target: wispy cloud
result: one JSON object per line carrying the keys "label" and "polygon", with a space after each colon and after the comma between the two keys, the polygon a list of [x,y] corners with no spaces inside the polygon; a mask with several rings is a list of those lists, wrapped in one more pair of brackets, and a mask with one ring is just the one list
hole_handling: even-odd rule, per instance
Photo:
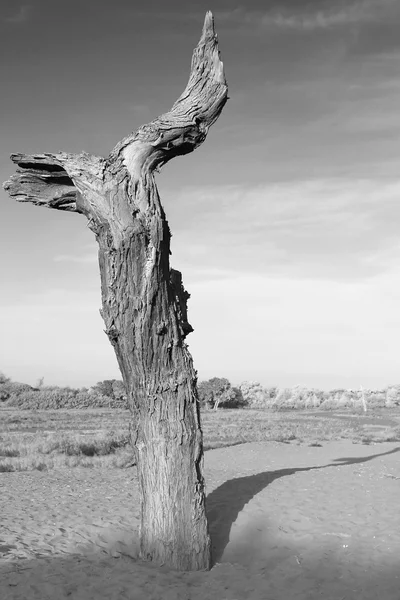
{"label": "wispy cloud", "polygon": [[398,201],[400,187],[398,183],[363,180],[316,180],[262,185],[251,188],[243,186],[230,186],[197,190],[185,190],[177,201],[170,219],[171,225],[176,234],[172,239],[173,265],[180,269],[183,264],[190,273],[191,266],[214,267],[233,271],[304,278],[317,277],[327,280],[361,280],[376,276],[386,270],[390,256],[400,261],[400,250],[396,224],[400,216]]}
{"label": "wispy cloud", "polygon": [[142,117],[147,117],[151,116],[151,111],[149,107],[149,105],[145,104],[129,103],[128,105],[127,103],[127,108],[131,111],[137,116],[139,117],[144,116]]}
{"label": "wispy cloud", "polygon": [[[190,286],[189,318],[195,330],[188,340],[200,377],[227,376],[234,384],[246,379],[257,379],[266,385],[293,385],[299,383],[312,386],[333,387],[341,385],[379,387],[398,380],[398,344],[400,289],[400,273],[397,265],[391,271],[369,281],[328,281],[319,277],[305,279],[280,276],[263,276],[250,273],[234,274],[230,277],[192,282]],[[104,325],[99,314],[100,296],[98,291],[89,292],[83,288],[75,290],[60,288],[27,293],[19,300],[3,307],[0,316],[0,329],[7,344],[0,345],[0,364],[5,373],[17,380],[35,382],[42,374],[48,384],[90,385],[105,378],[120,378],[114,354],[104,331]],[[239,346],[246,348],[246,361],[238,350]],[[218,342],[210,345],[210,338]]]}
{"label": "wispy cloud", "polygon": [[[397,226],[400,216],[400,185],[396,180],[329,178],[266,183],[254,186],[240,185],[189,187],[174,193],[174,202],[168,206],[168,219],[173,232],[171,265],[184,273],[184,281],[191,285],[197,281],[212,281],[250,273],[265,276],[293,277],[303,279],[318,277],[326,281],[363,281],[378,276],[400,260],[400,248]],[[53,257],[54,263],[63,263],[62,268],[75,270],[80,266],[85,273],[97,263],[97,249],[95,244],[86,244],[70,253],[58,254]]]}
{"label": "wispy cloud", "polygon": [[[350,25],[373,21],[382,18],[386,10],[396,5],[397,0],[359,0],[354,2],[346,1],[333,6],[329,3],[315,11],[315,5],[301,5],[295,8],[277,5],[266,12],[248,10],[240,8],[236,8],[229,11],[222,11],[217,14],[219,18],[228,21],[239,21],[250,24],[256,24],[266,27],[303,32],[310,32],[318,30],[325,30]],[[320,1],[320,5],[325,4]]]}
{"label": "wispy cloud", "polygon": [[8,23],[20,24],[25,23],[28,19],[30,15],[31,11],[31,5],[21,5],[17,12],[12,15],[8,17],[4,17],[3,20]]}
{"label": "wispy cloud", "polygon": [[349,3],[341,8],[333,7],[315,12],[311,12],[291,13],[286,11],[266,13],[262,19],[263,25],[272,25],[280,28],[304,31],[311,31],[321,29],[326,29],[356,23],[371,19],[371,2],[358,2],[354,4]]}
{"label": "wispy cloud", "polygon": [[[357,133],[368,137],[368,139],[377,141],[378,137],[398,138],[400,130],[400,118],[398,108],[400,100],[400,79],[397,68],[393,69],[389,61],[380,57],[380,61],[374,60],[369,64],[367,60],[363,66],[363,76],[358,78],[354,67],[351,72],[353,79],[346,90],[338,100],[337,105],[330,115],[326,120],[326,125],[331,128],[333,119],[336,130],[345,138],[348,134]],[[362,152],[362,140],[359,148]],[[353,141],[357,144],[357,138]]]}
{"label": "wispy cloud", "polygon": [[[99,291],[90,292],[85,289],[74,290],[60,288],[45,290],[35,293],[27,293],[16,302],[3,306],[0,316],[0,329],[7,343],[0,346],[0,363],[5,372],[17,380],[34,382],[42,374],[48,384],[57,384],[90,385],[99,380],[106,378],[120,377],[116,360],[111,347],[104,332],[104,325],[98,310],[101,304]],[[12,323],[19,323],[18,331],[12,336]]]}
{"label": "wispy cloud", "polygon": [[97,248],[95,244],[86,244],[81,248],[79,253],[71,254],[60,254],[53,257],[53,262],[72,263],[86,265],[84,264],[93,264],[98,262]]}
{"label": "wispy cloud", "polygon": [[68,263],[87,264],[91,264],[96,263],[98,259],[97,255],[94,251],[93,253],[89,253],[82,255],[71,255],[65,254],[61,255],[57,255],[53,257],[54,262],[64,262]]}
{"label": "wispy cloud", "polygon": [[[396,270],[371,281],[328,282],[320,277],[306,280],[280,277],[240,276],[235,279],[215,282],[202,282],[189,286],[192,297],[189,304],[189,317],[196,331],[188,339],[201,379],[214,376],[216,368],[235,383],[247,378],[258,380],[268,385],[291,385],[302,383],[306,385],[326,387],[363,385],[373,387],[380,387],[397,380],[396,347],[398,343],[396,333],[400,325],[400,319],[396,308],[400,299],[400,273]],[[236,350],[240,345],[246,349],[246,361]],[[209,340],[218,331],[218,344],[210,345]]]}

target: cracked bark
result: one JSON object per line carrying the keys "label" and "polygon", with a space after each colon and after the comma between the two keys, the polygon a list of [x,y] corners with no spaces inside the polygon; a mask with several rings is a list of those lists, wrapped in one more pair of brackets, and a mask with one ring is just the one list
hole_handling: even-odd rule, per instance
{"label": "cracked bark", "polygon": [[98,241],[102,296],[102,314],[109,339],[114,348],[127,390],[132,417],[132,441],[136,455],[141,502],[140,557],[181,570],[209,569],[211,561],[210,540],[206,521],[203,470],[203,443],[195,371],[184,339],[192,329],[187,319],[187,293],[184,289],[180,272],[169,268],[170,232],[154,179],[154,172],[174,157],[191,152],[205,140],[209,128],[219,116],[227,99],[227,87],[215,33],[212,14],[207,12],[200,41],[193,54],[190,78],[185,90],[169,112],[142,127],[119,143],[107,158],[81,154],[12,154],[11,159],[18,165],[17,172],[3,186],[15,200],[61,210],[74,211],[85,215]]}

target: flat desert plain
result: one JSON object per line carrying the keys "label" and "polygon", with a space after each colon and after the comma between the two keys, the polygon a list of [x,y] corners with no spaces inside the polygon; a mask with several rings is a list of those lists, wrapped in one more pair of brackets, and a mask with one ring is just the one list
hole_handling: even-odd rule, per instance
{"label": "flat desert plain", "polygon": [[207,508],[213,545],[214,565],[210,572],[176,572],[137,560],[138,496],[135,468],[116,470],[75,468],[44,472],[6,472],[0,474],[1,497],[0,564],[0,596],[2,600],[59,600],[64,598],[106,600],[248,600],[400,600],[400,443],[393,442],[365,445],[345,441],[323,442],[322,447],[272,442],[252,443],[212,450],[205,453],[205,471],[207,487]]}

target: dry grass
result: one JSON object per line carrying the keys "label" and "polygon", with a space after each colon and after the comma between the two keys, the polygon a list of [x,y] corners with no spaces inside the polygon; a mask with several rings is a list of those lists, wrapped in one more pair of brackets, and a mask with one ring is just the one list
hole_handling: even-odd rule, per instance
{"label": "dry grass", "polygon": [[[96,409],[80,410],[44,410],[20,411],[13,409],[0,409],[0,471],[43,470],[74,467],[99,468],[121,468],[133,465],[133,453],[129,443],[128,429],[129,413],[123,410]],[[307,444],[317,446],[328,440],[350,439],[357,443],[375,443],[381,441],[400,441],[400,410],[386,411],[375,415],[378,423],[381,413],[387,419],[393,419],[393,424],[372,431],[363,425],[363,417],[354,415],[342,420],[335,413],[319,416],[311,411],[307,413],[291,412],[280,413],[265,411],[233,409],[235,410],[205,411],[202,415],[205,450],[255,441],[275,441],[285,443]]]}

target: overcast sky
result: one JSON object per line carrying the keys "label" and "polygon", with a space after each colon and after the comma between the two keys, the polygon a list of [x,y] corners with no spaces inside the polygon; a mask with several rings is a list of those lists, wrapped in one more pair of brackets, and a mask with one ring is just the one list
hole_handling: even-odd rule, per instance
{"label": "overcast sky", "polygon": [[[171,266],[180,269],[190,294],[189,319],[196,331],[187,338],[200,379],[225,376],[235,384],[247,379],[284,387],[299,384],[315,387],[380,387],[400,382],[400,0],[260,0],[256,1],[110,0],[0,0],[0,181],[5,181],[14,169],[8,155],[12,152],[86,151],[105,156],[122,137],[169,109],[186,86],[192,51],[199,39],[206,9],[213,11],[231,97],[204,144],[192,154],[172,160],[158,177],[159,190],[173,231]],[[100,315],[100,287],[95,240],[83,216],[16,203],[0,190],[0,370],[16,380],[33,383],[43,376],[46,384],[89,386],[105,378],[121,378]]]}

